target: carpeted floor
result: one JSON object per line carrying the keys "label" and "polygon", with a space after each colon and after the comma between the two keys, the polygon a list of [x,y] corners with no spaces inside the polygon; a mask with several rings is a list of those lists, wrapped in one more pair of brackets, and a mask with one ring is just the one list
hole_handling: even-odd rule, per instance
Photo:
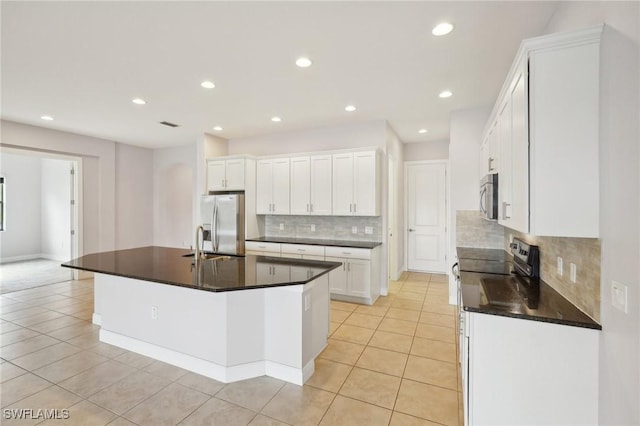
{"label": "carpeted floor", "polygon": [[37,287],[44,285],[68,281],[72,279],[71,270],[59,266],[63,262],[43,259],[35,259],[33,260],[0,264],[0,294],[2,294]]}

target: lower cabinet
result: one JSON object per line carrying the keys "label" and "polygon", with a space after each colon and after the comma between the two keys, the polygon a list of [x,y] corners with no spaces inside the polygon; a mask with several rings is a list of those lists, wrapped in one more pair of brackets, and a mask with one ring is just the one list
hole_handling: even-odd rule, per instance
{"label": "lower cabinet", "polygon": [[332,299],[360,303],[372,305],[380,294],[379,272],[379,248],[371,249],[356,249],[336,247],[326,247],[326,261],[341,262],[342,266],[334,270],[329,273],[329,286]]}
{"label": "lower cabinet", "polygon": [[464,330],[461,351],[461,363],[465,425],[566,425],[598,425],[598,376],[599,330],[479,313],[465,312],[463,316]]}

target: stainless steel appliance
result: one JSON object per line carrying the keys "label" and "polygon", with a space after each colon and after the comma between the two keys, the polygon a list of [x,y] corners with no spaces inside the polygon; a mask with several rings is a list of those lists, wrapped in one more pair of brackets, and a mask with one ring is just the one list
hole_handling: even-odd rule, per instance
{"label": "stainless steel appliance", "polygon": [[484,218],[491,220],[498,220],[498,174],[488,174],[480,181],[480,211]]}
{"label": "stainless steel appliance", "polygon": [[245,251],[244,236],[245,197],[244,192],[212,192],[208,195],[201,196],[200,205],[200,223],[204,230],[200,248],[201,252],[244,256]]}

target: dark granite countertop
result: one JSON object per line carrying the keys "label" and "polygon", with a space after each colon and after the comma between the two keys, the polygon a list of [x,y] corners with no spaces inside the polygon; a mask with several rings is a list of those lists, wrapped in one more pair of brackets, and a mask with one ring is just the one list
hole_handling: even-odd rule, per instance
{"label": "dark granite countertop", "polygon": [[504,275],[469,272],[461,271],[462,308],[466,311],[553,323],[602,330],[600,325],[576,307],[564,297],[543,281],[539,280],[538,290],[529,290],[513,275]]}
{"label": "dark granite countertop", "polygon": [[484,260],[488,261],[511,262],[513,259],[512,255],[508,251],[501,249],[478,248],[462,247],[457,247],[456,252],[459,259]]}
{"label": "dark granite countertop", "polygon": [[193,264],[193,257],[183,257],[191,252],[182,249],[151,246],[138,248],[91,254],[63,263],[64,267],[160,283],[216,292],[305,284],[339,267],[341,263],[274,257],[257,256],[235,257],[225,256],[219,260],[212,259],[202,260],[196,269]]}
{"label": "dark granite countertop", "polygon": [[246,241],[261,242],[283,243],[288,244],[295,244],[318,245],[324,246],[347,247],[356,248],[373,249],[383,243],[379,242],[355,241],[344,240],[322,239],[306,238],[284,237],[264,237],[251,238],[247,238]]}

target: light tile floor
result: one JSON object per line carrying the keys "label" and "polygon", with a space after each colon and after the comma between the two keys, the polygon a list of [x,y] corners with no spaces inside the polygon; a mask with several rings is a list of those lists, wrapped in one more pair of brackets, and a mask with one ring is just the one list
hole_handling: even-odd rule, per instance
{"label": "light tile floor", "polygon": [[[72,281],[4,294],[0,298],[0,403],[3,425],[57,424],[64,425],[288,425],[462,425],[460,375],[457,360],[455,308],[447,303],[447,277],[442,275],[405,273],[399,281],[391,283],[389,296],[381,298],[372,306],[331,301],[331,333],[328,346],[317,359],[315,375],[302,387],[265,376],[240,382],[225,384],[98,341],[98,328],[90,322],[93,309],[93,286],[91,281]],[[61,420],[6,419],[6,409],[50,409],[69,409],[69,418]]]}

